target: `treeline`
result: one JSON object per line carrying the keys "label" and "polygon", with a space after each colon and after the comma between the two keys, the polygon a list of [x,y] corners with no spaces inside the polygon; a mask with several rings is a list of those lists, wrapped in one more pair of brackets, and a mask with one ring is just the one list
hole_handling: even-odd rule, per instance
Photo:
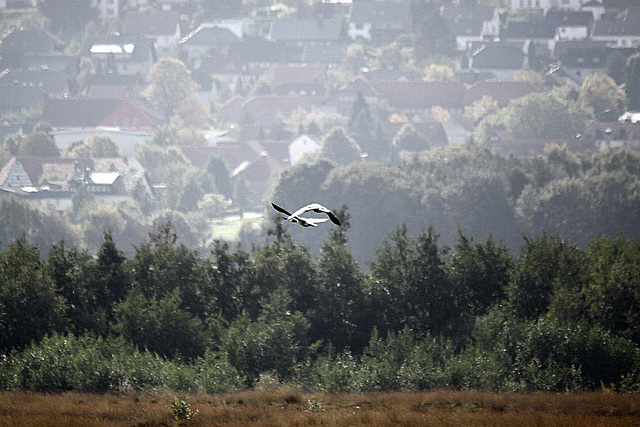
{"label": "treeline", "polygon": [[[505,243],[514,253],[519,250],[523,235],[537,236],[546,231],[583,247],[597,236],[615,237],[619,231],[633,238],[640,237],[640,153],[630,149],[612,149],[597,153],[576,155],[565,147],[548,146],[543,154],[530,158],[503,155],[485,145],[468,144],[431,150],[393,166],[370,162],[363,162],[342,166],[323,159],[296,165],[283,173],[274,189],[271,200],[283,206],[303,206],[311,201],[320,201],[326,206],[335,208],[347,204],[353,219],[349,237],[349,250],[362,265],[371,260],[371,248],[379,246],[384,238],[400,224],[406,224],[412,235],[432,225],[441,236],[441,243],[451,246],[457,241],[457,229],[483,240],[491,234],[495,240]],[[315,253],[320,245],[319,234],[292,229],[294,240],[303,243]]]}
{"label": "treeline", "polygon": [[545,234],[523,240],[520,256],[491,238],[480,243],[460,232],[452,248],[441,245],[433,228],[412,236],[404,225],[393,231],[376,250],[368,273],[363,272],[347,248],[350,217],[344,210],[337,213],[345,226],[329,233],[317,258],[295,242],[281,222],[275,221],[265,242],[248,250],[219,241],[206,257],[180,243],[169,224],[159,228],[127,258],[107,232],[96,256],[60,241],[42,258],[37,247],[20,237],[0,257],[0,366],[0,388],[45,391],[120,391],[155,388],[203,392],[216,392],[284,383],[315,391],[336,392],[419,390],[443,387],[494,390],[578,390],[604,387],[635,391],[640,385],[640,240],[625,237],[592,239],[584,249]]}

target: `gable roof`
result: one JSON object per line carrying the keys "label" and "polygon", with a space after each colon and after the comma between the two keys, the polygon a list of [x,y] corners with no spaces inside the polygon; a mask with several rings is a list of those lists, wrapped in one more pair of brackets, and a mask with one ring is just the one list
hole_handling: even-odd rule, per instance
{"label": "gable roof", "polygon": [[[448,144],[448,139],[441,123],[433,120],[422,122],[410,123],[419,135],[423,137],[427,143],[429,147],[443,146]],[[398,123],[387,121],[383,121],[381,125],[382,130],[388,140],[392,141],[406,123]]]}
{"label": "gable roof", "polygon": [[595,36],[636,36],[640,35],[640,7],[629,7],[621,14],[614,19],[608,18],[601,19],[596,22],[593,34]]}
{"label": "gable roof", "polygon": [[244,40],[233,44],[229,53],[229,57],[237,61],[244,63],[261,63],[265,62],[278,63],[284,63],[288,62],[288,49],[285,43],[280,41],[271,41],[260,38],[245,38]]}
{"label": "gable roof", "polygon": [[515,44],[507,42],[498,42],[494,43],[484,43],[471,54],[472,61],[471,68],[482,69],[518,69],[523,68],[523,63],[525,55],[521,47]]}
{"label": "gable roof", "polygon": [[226,164],[230,171],[232,171],[245,161],[254,161],[258,156],[246,143],[238,142],[218,142],[216,146],[181,146],[175,147],[181,152],[185,159],[195,166],[201,168],[205,168],[211,156],[215,156],[225,161]]}
{"label": "gable roof", "polygon": [[239,38],[231,31],[227,28],[211,25],[201,25],[186,36],[180,41],[180,46],[203,46],[228,45],[239,41]]}
{"label": "gable roof", "polygon": [[96,127],[111,113],[115,110],[122,101],[117,99],[47,99],[44,104],[43,113],[43,120],[49,123],[54,127]]}
{"label": "gable roof", "polygon": [[134,12],[130,12],[126,15],[123,29],[123,33],[150,36],[169,36],[175,34],[178,29],[180,22],[180,14],[176,12],[164,12],[151,11],[142,13]]}
{"label": "gable roof", "polygon": [[476,83],[467,90],[464,96],[464,104],[469,105],[483,96],[489,96],[497,102],[499,106],[503,107],[507,105],[511,100],[516,99],[529,94],[538,90],[536,86],[529,82],[503,81],[485,81]]}
{"label": "gable roof", "polygon": [[304,46],[301,59],[301,62],[306,63],[312,63],[339,64],[343,61],[347,48],[347,44],[332,43],[329,45],[319,45],[313,44]]}
{"label": "gable roof", "polygon": [[59,39],[44,29],[34,28],[20,28],[7,33],[0,41],[0,52],[20,52],[24,54],[40,52],[41,53],[51,52],[63,46],[63,42]]}
{"label": "gable roof", "polygon": [[342,37],[343,31],[342,21],[339,19],[276,19],[271,22],[269,34],[269,39],[275,41],[324,41],[329,42],[338,40]]}
{"label": "gable roof", "polygon": [[455,36],[474,35],[481,35],[484,23],[493,19],[495,8],[481,5],[472,5],[468,4],[460,5],[446,4],[441,7],[441,15]]}
{"label": "gable roof", "polygon": [[28,86],[24,87],[20,85],[0,85],[0,110],[13,109],[21,109],[33,107],[40,107],[44,104],[46,96],[40,87]]}
{"label": "gable roof", "polygon": [[406,24],[408,22],[410,11],[410,2],[399,2],[381,1],[377,2],[371,1],[354,1],[351,6],[349,18],[350,22],[359,25],[369,23],[374,27],[394,25],[399,26]]}
{"label": "gable roof", "polygon": [[461,107],[465,88],[464,84],[459,82],[399,82],[375,81],[370,83],[377,93],[391,105],[395,107],[406,108],[422,108],[435,106],[448,107]]}
{"label": "gable roof", "polygon": [[324,82],[326,79],[327,66],[322,64],[315,64],[311,65],[282,65],[274,67],[273,86],[275,87],[282,85],[293,85],[316,84]]}
{"label": "gable roof", "polygon": [[69,82],[63,73],[55,71],[50,71],[14,70],[6,70],[0,74],[0,85],[16,85],[25,87],[30,86],[39,87],[45,93],[51,95],[59,95],[68,94],[70,90]]}
{"label": "gable roof", "polygon": [[[0,186],[10,186],[19,187],[38,186],[44,174],[50,177],[59,177],[63,179],[77,168],[81,170],[90,169],[92,165],[92,159],[56,158],[38,158],[14,157],[5,166],[0,174]],[[6,181],[13,176],[17,176],[16,171],[19,175],[19,181],[11,183]]]}
{"label": "gable roof", "polygon": [[54,54],[49,54],[31,53],[23,56],[21,60],[20,68],[32,70],[44,70],[62,72],[69,76],[74,76],[78,73],[80,58],[74,55]]}

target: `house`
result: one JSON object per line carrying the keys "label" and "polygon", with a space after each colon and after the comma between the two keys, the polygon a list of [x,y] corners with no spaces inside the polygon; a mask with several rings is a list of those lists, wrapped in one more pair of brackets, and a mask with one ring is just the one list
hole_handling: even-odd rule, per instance
{"label": "house", "polygon": [[0,52],[22,52],[23,54],[34,53],[49,53],[61,50],[64,46],[64,42],[49,32],[41,28],[24,27],[12,30],[5,34],[0,41]]}
{"label": "house", "polygon": [[293,165],[300,161],[307,155],[317,152],[321,147],[320,143],[319,143],[310,136],[304,134],[299,136],[290,143],[288,145],[288,155],[289,163]]}
{"label": "house", "polygon": [[283,42],[289,46],[296,47],[302,47],[309,44],[320,44],[328,45],[340,42],[344,37],[342,20],[335,18],[330,19],[275,19],[271,21],[268,38],[269,40],[277,42]]}
{"label": "house", "polygon": [[276,123],[280,117],[289,115],[296,110],[300,109],[311,112],[330,113],[337,113],[337,107],[331,98],[324,96],[317,96],[313,97],[305,96],[288,96],[268,95],[266,96],[259,96],[248,99],[235,99],[222,106],[219,111],[218,117],[221,122],[233,122],[242,124],[245,123],[247,128],[250,127],[256,129],[262,126],[265,131]]}
{"label": "house", "polygon": [[496,101],[499,107],[504,107],[513,100],[528,95],[541,89],[529,82],[503,81],[485,81],[478,82],[469,87],[466,91],[463,98],[463,102],[465,106],[470,107],[477,101],[486,96],[490,97]]}
{"label": "house", "polygon": [[326,64],[330,66],[336,66],[342,63],[344,59],[348,45],[344,43],[336,43],[328,45],[304,45],[299,62],[306,64]]}
{"label": "house", "polygon": [[[400,81],[374,81],[369,83],[377,95],[378,99],[386,101],[390,107],[399,113],[409,114],[430,115],[432,107],[437,106],[444,108],[454,114],[462,114],[463,108],[463,97],[465,90],[464,84],[459,82],[422,82]],[[366,100],[366,94],[362,93]]]}
{"label": "house", "polygon": [[55,128],[86,128],[102,126],[117,127],[128,129],[149,130],[159,124],[159,118],[155,116],[141,103],[134,100],[110,99],[47,99],[44,104],[43,113],[43,120],[49,123]]}
{"label": "house", "polygon": [[10,192],[35,204],[44,204],[53,203],[59,210],[71,207],[73,194],[82,186],[93,195],[97,202],[119,201],[128,198],[132,190],[139,186],[153,198],[153,188],[147,175],[138,162],[121,158],[107,159],[39,158],[26,158],[12,157],[0,172],[0,189]]}
{"label": "house", "polygon": [[97,74],[117,73],[124,75],[147,75],[156,60],[156,53],[154,47],[153,41],[140,36],[124,35],[111,35],[113,36],[96,37],[89,41],[85,55],[91,59]]}
{"label": "house", "polygon": [[0,114],[26,114],[30,111],[42,109],[45,101],[46,96],[40,87],[34,86],[8,85],[0,85]]}
{"label": "house", "polygon": [[0,86],[7,86],[12,85],[26,87],[38,87],[47,97],[54,98],[61,98],[68,97],[71,93],[71,89],[69,81],[65,75],[61,72],[46,70],[35,70],[35,71],[19,69],[7,70],[0,72]]}
{"label": "house", "polygon": [[595,121],[586,126],[580,136],[580,139],[591,146],[600,151],[610,148],[625,147],[640,147],[640,123],[624,122],[599,122]]}
{"label": "house", "polygon": [[377,45],[385,45],[391,43],[400,35],[407,32],[411,25],[410,10],[410,2],[375,1],[354,1],[351,6],[347,34],[352,41],[361,40]]}
{"label": "house", "polygon": [[596,23],[592,38],[595,41],[601,41],[606,43],[608,47],[621,48],[636,48],[640,47],[640,6],[636,6],[627,8],[620,13],[613,16],[609,16],[605,15]]}
{"label": "house", "polygon": [[18,68],[24,55],[35,53],[50,53],[61,50],[64,46],[64,42],[45,30],[36,28],[27,27],[25,28],[15,29],[5,34],[0,41],[0,64],[3,68]]}
{"label": "house", "polygon": [[[448,145],[448,139],[443,127],[442,124],[434,120],[415,120],[410,122],[411,124],[419,135],[424,139],[427,145],[425,149],[441,147]],[[392,142],[402,128],[407,122],[386,121],[381,123],[381,127],[386,139]]]}
{"label": "house", "polygon": [[31,71],[52,71],[62,73],[71,81],[75,81],[79,71],[80,57],[73,55],[68,55],[52,53],[51,54],[31,53],[23,55],[19,68]]}
{"label": "house", "polygon": [[159,57],[176,57],[178,53],[178,48],[181,37],[180,14],[176,12],[161,12],[150,11],[146,12],[129,12],[126,16],[123,28],[123,33],[140,36],[153,40],[155,51]]}
{"label": "house", "polygon": [[463,3],[465,4],[447,4],[442,6],[440,10],[440,14],[456,38],[457,51],[465,51],[470,42],[475,42],[490,41],[496,39],[500,34],[500,25],[501,23],[497,8],[480,5]]}
{"label": "house", "polygon": [[212,54],[227,55],[230,51],[230,47],[241,40],[229,29],[212,23],[204,23],[191,32],[179,41],[179,47],[187,58],[192,59],[201,57]]}
{"label": "house", "polygon": [[314,96],[319,95],[324,95],[326,91],[327,74],[327,65],[316,64],[314,65],[279,65],[274,67],[273,73],[272,92],[278,95],[298,95],[303,96],[310,95]]}
{"label": "house", "polygon": [[563,70],[576,84],[581,85],[584,79],[592,74],[606,72],[608,56],[613,52],[612,48],[608,48],[605,42],[600,42],[588,40],[582,41],[566,41],[557,43],[554,50],[553,57]]}
{"label": "house", "polygon": [[525,54],[527,43],[509,42],[493,42],[491,43],[484,43],[476,45],[472,45],[468,52],[469,57],[468,64],[468,68],[475,71],[492,73],[497,79],[504,80],[513,80],[514,74],[519,70],[528,68],[528,59],[526,54]]}
{"label": "house", "polygon": [[584,40],[590,37],[593,31],[595,23],[593,15],[591,11],[574,11],[558,10],[552,9],[547,12],[542,22],[541,29],[546,37],[551,38],[557,41],[564,40]]}
{"label": "house", "polygon": [[578,138],[566,140],[530,139],[520,139],[513,137],[508,131],[496,131],[491,135],[487,144],[504,155],[508,155],[513,154],[520,157],[535,157],[543,154],[546,146],[553,144],[566,147],[570,152],[578,154],[581,153],[588,153],[593,151],[593,145]]}

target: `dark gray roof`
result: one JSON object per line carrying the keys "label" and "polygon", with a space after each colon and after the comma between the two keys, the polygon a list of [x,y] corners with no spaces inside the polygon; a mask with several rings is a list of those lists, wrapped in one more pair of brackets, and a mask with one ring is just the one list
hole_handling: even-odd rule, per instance
{"label": "dark gray roof", "polygon": [[229,50],[229,58],[237,62],[244,63],[255,63],[268,62],[281,63],[288,62],[289,55],[287,46],[282,42],[274,42],[259,38],[245,38],[245,41],[234,43]]}
{"label": "dark gray roof", "polygon": [[94,127],[99,125],[105,117],[115,110],[122,101],[110,99],[47,99],[44,104],[43,113],[43,120],[55,127]]}
{"label": "dark gray roof", "polygon": [[23,56],[19,67],[32,70],[46,70],[62,72],[69,76],[74,76],[77,74],[79,66],[79,57],[77,56],[58,54],[45,54],[32,53]]}
{"label": "dark gray roof", "polygon": [[17,85],[8,85],[4,86],[0,86],[0,109],[15,109],[22,108],[40,107],[43,105],[45,98],[44,92],[38,87],[25,87]]}
{"label": "dark gray roof", "polygon": [[602,19],[596,22],[594,32],[594,36],[636,36],[640,35],[640,7],[630,7],[618,19],[608,18]]}
{"label": "dark gray roof", "polygon": [[473,6],[469,5],[456,5],[448,4],[441,7],[441,15],[451,30],[456,35],[480,35],[483,27],[483,23],[492,20],[495,8],[491,7],[478,5]]}
{"label": "dark gray roof", "polygon": [[180,44],[184,46],[212,46],[223,44],[228,45],[239,41],[238,37],[232,32],[229,29],[215,26],[212,27],[208,26],[200,26],[195,30],[181,40]]}
{"label": "dark gray roof", "polygon": [[360,24],[371,23],[374,27],[394,25],[403,25],[409,19],[410,9],[410,2],[384,2],[362,1],[353,1],[351,8],[349,21],[356,24]]}
{"label": "dark gray roof", "polygon": [[523,62],[525,56],[521,48],[515,45],[507,43],[487,43],[472,52],[472,56],[473,60],[472,67],[476,69],[518,69],[522,68]]}
{"label": "dark gray roof", "polygon": [[307,63],[314,63],[337,64],[342,63],[347,47],[345,44],[335,43],[328,45],[308,45],[304,47],[302,58],[302,62]]}
{"label": "dark gray roof", "polygon": [[278,19],[272,21],[269,34],[269,38],[274,41],[322,41],[331,42],[339,40],[343,34],[343,27],[341,19]]}
{"label": "dark gray roof", "polygon": [[24,54],[36,52],[51,52],[63,46],[63,42],[45,30],[34,28],[23,28],[9,32],[4,36],[0,42],[0,52],[20,52]]}
{"label": "dark gray roof", "polygon": [[70,89],[68,80],[62,72],[51,71],[11,70],[0,74],[0,85],[11,85],[39,87],[44,93],[52,95],[59,94],[68,93]]}
{"label": "dark gray roof", "polygon": [[521,21],[509,21],[506,28],[501,31],[501,36],[503,40],[516,39],[525,39],[542,38],[542,32],[539,22]]}

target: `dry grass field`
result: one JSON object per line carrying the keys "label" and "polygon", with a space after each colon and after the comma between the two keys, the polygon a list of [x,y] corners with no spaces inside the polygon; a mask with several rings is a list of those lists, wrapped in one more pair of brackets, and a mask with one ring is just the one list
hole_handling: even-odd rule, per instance
{"label": "dry grass field", "polygon": [[190,419],[177,420],[170,410],[176,396],[160,393],[152,395],[141,394],[115,395],[80,394],[76,393],[42,394],[15,392],[0,393],[0,426],[165,426],[182,425],[205,426],[425,426],[561,426],[565,427],[602,426],[640,426],[640,395],[599,392],[576,394],[559,394],[541,393],[527,394],[439,391],[419,393],[402,393],[331,395],[304,394],[297,391],[284,389],[275,391],[249,391],[230,394],[177,396],[186,402],[191,410],[199,412]]}

